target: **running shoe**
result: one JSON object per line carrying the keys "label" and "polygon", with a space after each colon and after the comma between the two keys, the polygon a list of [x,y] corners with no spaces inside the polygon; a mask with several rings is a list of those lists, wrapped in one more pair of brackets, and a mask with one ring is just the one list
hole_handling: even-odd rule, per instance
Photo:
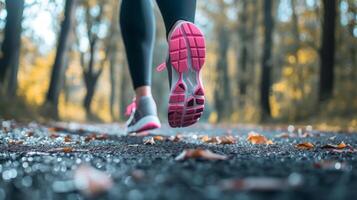
{"label": "running shoe", "polygon": [[157,71],[161,71],[167,68],[169,75],[169,80],[170,90],[168,110],[168,122],[171,127],[186,127],[196,123],[200,118],[203,112],[205,99],[203,86],[200,73],[205,61],[206,46],[203,34],[197,26],[192,23],[185,21],[179,21],[173,28],[168,37],[169,52],[167,62],[162,64],[157,67]]}
{"label": "running shoe", "polygon": [[127,107],[125,115],[130,116],[126,124],[127,129],[127,133],[138,132],[149,130],[153,129],[160,128],[161,125],[159,120],[157,116],[157,109],[156,104],[154,100],[151,96],[145,96],[140,98],[138,105],[136,105],[136,102],[134,98],[133,102]]}

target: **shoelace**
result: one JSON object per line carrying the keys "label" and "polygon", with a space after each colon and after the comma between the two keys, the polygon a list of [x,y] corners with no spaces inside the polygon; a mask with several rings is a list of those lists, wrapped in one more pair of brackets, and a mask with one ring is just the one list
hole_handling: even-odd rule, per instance
{"label": "shoelace", "polygon": [[127,116],[131,116],[132,113],[135,112],[136,108],[136,100],[137,99],[133,98],[132,103],[129,104],[126,108],[126,110],[125,115]]}
{"label": "shoelace", "polygon": [[166,70],[166,62],[165,62],[163,63],[162,63],[156,67],[156,71],[158,72],[162,72],[165,68]]}

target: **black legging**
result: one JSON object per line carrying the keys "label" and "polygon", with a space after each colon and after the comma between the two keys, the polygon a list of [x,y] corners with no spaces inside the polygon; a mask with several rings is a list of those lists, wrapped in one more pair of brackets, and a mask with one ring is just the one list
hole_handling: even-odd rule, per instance
{"label": "black legging", "polygon": [[[134,88],[135,89],[141,86],[151,86],[151,76],[153,51],[155,32],[155,22],[152,1],[150,0],[123,0],[122,2],[120,16],[120,25],[126,52],[130,73]],[[174,24],[179,20],[194,22],[196,6],[196,0],[156,0],[164,20],[167,36],[168,34]]]}

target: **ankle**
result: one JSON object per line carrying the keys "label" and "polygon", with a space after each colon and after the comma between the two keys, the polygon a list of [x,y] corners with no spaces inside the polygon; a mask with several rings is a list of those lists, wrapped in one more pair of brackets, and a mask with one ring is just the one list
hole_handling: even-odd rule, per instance
{"label": "ankle", "polygon": [[148,96],[149,97],[151,97],[152,96],[151,91],[151,87],[149,86],[141,86],[135,89],[135,95],[137,105],[139,101],[142,97]]}

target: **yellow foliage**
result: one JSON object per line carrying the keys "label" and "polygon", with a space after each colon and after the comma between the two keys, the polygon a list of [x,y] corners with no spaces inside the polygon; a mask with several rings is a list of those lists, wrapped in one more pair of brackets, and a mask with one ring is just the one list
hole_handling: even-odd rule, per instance
{"label": "yellow foliage", "polygon": [[280,114],[281,107],[279,103],[276,98],[276,96],[272,95],[271,94],[270,98],[271,114],[273,118],[275,118],[279,116]]}
{"label": "yellow foliage", "polygon": [[[18,78],[19,82],[19,91],[20,95],[24,97],[29,104],[40,105],[44,102],[46,93],[48,88],[50,78],[51,68],[54,56],[54,52],[50,52],[47,56],[43,57],[39,57],[35,59],[34,65],[29,65],[31,66],[27,68],[23,67],[20,67]],[[28,65],[24,60],[22,65]]]}
{"label": "yellow foliage", "polygon": [[295,64],[296,62],[295,56],[291,55],[289,55],[288,58],[288,62],[291,64]]}
{"label": "yellow foliage", "polygon": [[66,121],[71,121],[71,120],[83,122],[86,120],[86,115],[85,111],[82,106],[74,103],[68,103],[66,104],[65,102],[63,92],[60,96],[59,103],[58,107],[59,113],[60,118]]}
{"label": "yellow foliage", "polygon": [[283,70],[283,76],[284,76],[288,77],[293,75],[294,71],[293,67],[291,66],[286,66],[288,67],[284,67]]}
{"label": "yellow foliage", "polygon": [[218,119],[218,117],[217,112],[211,112],[208,120],[209,122],[210,123],[214,123],[212,124],[217,123]]}
{"label": "yellow foliage", "polygon": [[239,122],[240,118],[240,113],[236,111],[237,112],[233,112],[231,115],[231,121],[234,122]]}
{"label": "yellow foliage", "polygon": [[293,90],[292,95],[293,99],[294,99],[298,100],[302,98],[302,91],[298,89],[294,89],[296,90]]}
{"label": "yellow foliage", "polygon": [[282,93],[286,91],[287,87],[287,85],[283,82],[280,82],[273,84],[273,91],[277,92],[281,92]]}
{"label": "yellow foliage", "polygon": [[306,48],[298,50],[299,64],[308,64],[314,62],[317,58],[318,54],[317,56],[316,51],[310,48]]}

